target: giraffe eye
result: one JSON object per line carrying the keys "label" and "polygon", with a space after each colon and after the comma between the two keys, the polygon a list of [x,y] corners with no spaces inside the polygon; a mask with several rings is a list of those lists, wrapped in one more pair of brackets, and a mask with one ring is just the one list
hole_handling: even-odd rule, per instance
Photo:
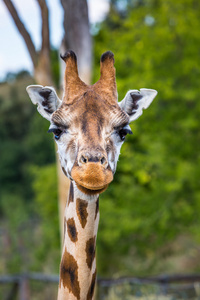
{"label": "giraffe eye", "polygon": [[48,133],[53,132],[54,134],[54,138],[57,140],[59,140],[60,137],[63,132],[63,131],[58,128],[50,128],[48,131]]}
{"label": "giraffe eye", "polygon": [[126,126],[119,130],[118,133],[120,137],[121,140],[124,141],[127,134],[133,134],[129,125],[126,125]]}

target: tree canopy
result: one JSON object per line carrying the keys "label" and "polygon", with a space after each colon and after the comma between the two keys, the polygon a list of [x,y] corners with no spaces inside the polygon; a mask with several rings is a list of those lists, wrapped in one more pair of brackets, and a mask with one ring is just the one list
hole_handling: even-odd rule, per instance
{"label": "tree canopy", "polygon": [[[97,60],[103,50],[110,49],[115,53],[117,82],[120,101],[128,89],[153,88],[159,92],[153,103],[133,125],[133,136],[129,137],[123,147],[114,181],[107,192],[102,195],[100,203],[101,211],[100,231],[98,236],[99,250],[98,262],[101,270],[105,275],[109,268],[111,274],[117,272],[134,274],[173,271],[176,267],[163,265],[164,259],[175,250],[172,246],[174,241],[181,235],[190,236],[198,243],[199,239],[198,231],[200,218],[199,213],[200,198],[199,189],[199,142],[200,138],[199,127],[199,119],[200,105],[198,100],[199,94],[199,46],[200,5],[198,1],[185,0],[178,2],[172,0],[164,1],[127,1],[126,5],[121,6],[122,1],[114,1],[107,19],[100,26],[99,31],[95,38],[95,56]],[[182,245],[180,251],[184,252],[186,245]],[[197,270],[200,267],[195,256]]]}
{"label": "tree canopy", "polygon": [[[104,51],[109,50],[114,51],[119,101],[129,89],[152,88],[158,90],[158,95],[146,112],[132,124],[133,135],[128,137],[122,149],[114,181],[105,193],[100,196],[100,224],[97,242],[98,273],[103,276],[135,275],[173,272],[200,271],[199,258],[200,194],[199,185],[200,171],[199,167],[200,159],[199,143],[200,139],[199,122],[200,107],[199,96],[199,76],[200,72],[199,57],[200,38],[199,34],[200,20],[200,2],[193,0],[174,1],[148,0],[116,1],[111,1],[111,9],[105,21],[98,25],[94,41],[94,71],[93,82],[99,78],[99,58]],[[51,136],[47,135],[48,123],[39,116],[25,93],[25,86],[33,82],[29,77],[28,81],[20,79],[8,86],[0,84],[0,133],[1,171],[0,176],[1,190],[0,199],[1,225],[4,243],[2,272],[19,272],[19,261],[23,261],[20,267],[30,270],[58,272],[59,250],[59,238],[56,200],[50,203],[49,198],[56,199],[56,186],[54,148]],[[6,250],[9,246],[14,256],[6,256]],[[21,240],[24,241],[22,252],[19,245]],[[10,210],[10,205],[16,208],[14,211]],[[54,54],[55,68],[58,67]],[[47,248],[49,255],[44,256]],[[29,252],[34,246],[34,253]]]}

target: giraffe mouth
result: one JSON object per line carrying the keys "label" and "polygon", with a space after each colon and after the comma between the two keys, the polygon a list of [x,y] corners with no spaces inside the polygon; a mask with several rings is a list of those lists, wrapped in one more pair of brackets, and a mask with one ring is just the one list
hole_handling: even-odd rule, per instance
{"label": "giraffe mouth", "polygon": [[76,182],[77,188],[82,192],[86,194],[92,195],[99,194],[103,192],[107,189],[108,185],[107,185],[100,189],[99,188],[93,189],[95,188],[88,188],[81,185]]}
{"label": "giraffe mouth", "polygon": [[113,174],[110,168],[109,167],[105,168],[99,164],[97,163],[90,162],[86,164],[81,166],[76,165],[72,168],[71,175],[73,179],[76,183],[78,188],[83,192],[87,194],[97,194],[101,193],[106,190],[109,184],[113,179]]}

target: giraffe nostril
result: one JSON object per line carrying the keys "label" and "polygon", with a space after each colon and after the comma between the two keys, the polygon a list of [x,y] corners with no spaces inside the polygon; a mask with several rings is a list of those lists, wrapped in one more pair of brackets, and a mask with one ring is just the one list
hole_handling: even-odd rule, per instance
{"label": "giraffe nostril", "polygon": [[103,166],[106,162],[106,161],[105,157],[102,157],[100,161]]}
{"label": "giraffe nostril", "polygon": [[98,163],[105,167],[107,166],[107,161],[106,157],[99,153],[98,153],[95,155],[93,155],[89,153],[84,153],[80,155],[78,161],[79,165],[81,165],[86,164],[90,162],[94,163]]}
{"label": "giraffe nostril", "polygon": [[80,162],[85,164],[86,162],[87,164],[88,159],[82,155],[80,159]]}

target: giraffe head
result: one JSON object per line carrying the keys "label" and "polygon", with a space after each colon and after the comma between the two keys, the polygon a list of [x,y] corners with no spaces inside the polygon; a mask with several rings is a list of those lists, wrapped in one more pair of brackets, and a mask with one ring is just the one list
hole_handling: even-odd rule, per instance
{"label": "giraffe head", "polygon": [[127,134],[132,134],[129,124],[140,116],[143,110],[147,108],[153,100],[157,93],[155,90],[148,89],[134,90],[128,91],[124,99],[118,103],[114,63],[114,56],[112,52],[108,51],[101,56],[101,60],[100,71],[101,75],[99,81],[92,85],[86,85],[79,77],[77,67],[77,61],[76,56],[73,51],[68,51],[62,58],[66,64],[64,83],[64,92],[62,102],[58,97],[55,91],[52,87],[45,87],[38,85],[32,85],[27,87],[27,91],[33,103],[37,104],[39,113],[50,122],[49,132],[53,132],[55,140],[57,144],[59,157],[62,169],[65,175],[76,183],[78,189],[86,194],[98,194],[104,191],[112,180],[115,172],[121,147]]}

